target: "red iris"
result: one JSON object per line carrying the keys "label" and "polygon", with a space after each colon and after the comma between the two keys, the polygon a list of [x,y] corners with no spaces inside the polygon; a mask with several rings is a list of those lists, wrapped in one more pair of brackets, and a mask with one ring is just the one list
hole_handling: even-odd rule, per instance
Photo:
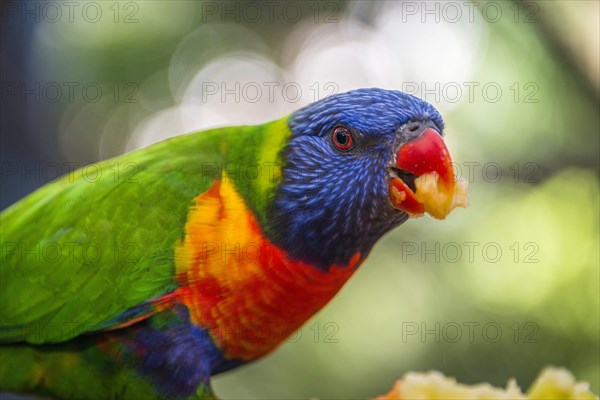
{"label": "red iris", "polygon": [[342,126],[337,126],[334,130],[332,134],[332,141],[335,147],[340,150],[344,151],[350,149],[353,144],[353,139],[351,134],[347,128]]}

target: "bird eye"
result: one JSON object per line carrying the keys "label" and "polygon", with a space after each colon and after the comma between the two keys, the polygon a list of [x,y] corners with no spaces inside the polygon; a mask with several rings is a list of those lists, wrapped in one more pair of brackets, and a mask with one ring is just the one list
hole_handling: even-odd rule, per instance
{"label": "bird eye", "polygon": [[332,141],[335,147],[339,150],[345,151],[351,148],[353,144],[353,139],[351,134],[347,128],[342,126],[337,126],[334,130],[332,134]]}

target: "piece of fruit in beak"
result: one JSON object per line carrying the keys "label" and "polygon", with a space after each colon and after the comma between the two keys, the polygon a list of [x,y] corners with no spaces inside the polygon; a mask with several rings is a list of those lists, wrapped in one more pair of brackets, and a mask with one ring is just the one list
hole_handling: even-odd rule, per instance
{"label": "piece of fruit in beak", "polygon": [[[396,167],[398,171],[398,176],[394,176],[390,182],[390,199],[395,207],[408,213],[410,217],[418,217],[426,213],[437,219],[443,219],[456,207],[466,208],[468,204],[467,191],[467,182],[455,179],[450,154],[440,134],[432,128],[426,128],[418,137],[407,142],[398,149],[396,156]],[[414,192],[410,185],[409,179],[414,179]]]}

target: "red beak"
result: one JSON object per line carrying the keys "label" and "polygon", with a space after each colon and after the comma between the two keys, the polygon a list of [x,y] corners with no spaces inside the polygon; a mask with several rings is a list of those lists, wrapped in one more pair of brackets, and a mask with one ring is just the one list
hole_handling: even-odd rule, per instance
{"label": "red beak", "polygon": [[[461,181],[459,185],[456,184],[450,154],[440,134],[432,128],[426,128],[418,137],[407,142],[398,149],[396,156],[396,168],[400,170],[400,176],[394,177],[390,180],[390,199],[395,207],[406,212],[411,216],[420,216],[426,212],[438,219],[443,219],[453,208],[461,206],[465,208],[467,204],[466,191],[466,184]],[[414,181],[416,190],[411,189],[401,176],[408,177],[401,171],[407,172],[417,177]]]}

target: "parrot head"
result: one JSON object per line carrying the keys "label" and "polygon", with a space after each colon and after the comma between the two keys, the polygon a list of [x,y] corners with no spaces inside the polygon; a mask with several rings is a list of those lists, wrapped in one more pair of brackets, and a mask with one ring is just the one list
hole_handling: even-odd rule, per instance
{"label": "parrot head", "polygon": [[454,188],[454,175],[450,156],[442,138],[444,123],[438,111],[425,101],[406,93],[372,88],[356,90],[334,95],[300,109],[291,116],[288,123],[292,134],[289,142],[283,152],[284,163],[282,180],[271,209],[272,232],[278,232],[274,240],[291,256],[326,270],[333,265],[346,265],[357,252],[365,258],[374,244],[382,235],[406,221],[411,216],[421,215],[426,211],[427,201],[420,193],[415,181],[420,177],[430,175],[435,177],[437,192],[451,201]]}

